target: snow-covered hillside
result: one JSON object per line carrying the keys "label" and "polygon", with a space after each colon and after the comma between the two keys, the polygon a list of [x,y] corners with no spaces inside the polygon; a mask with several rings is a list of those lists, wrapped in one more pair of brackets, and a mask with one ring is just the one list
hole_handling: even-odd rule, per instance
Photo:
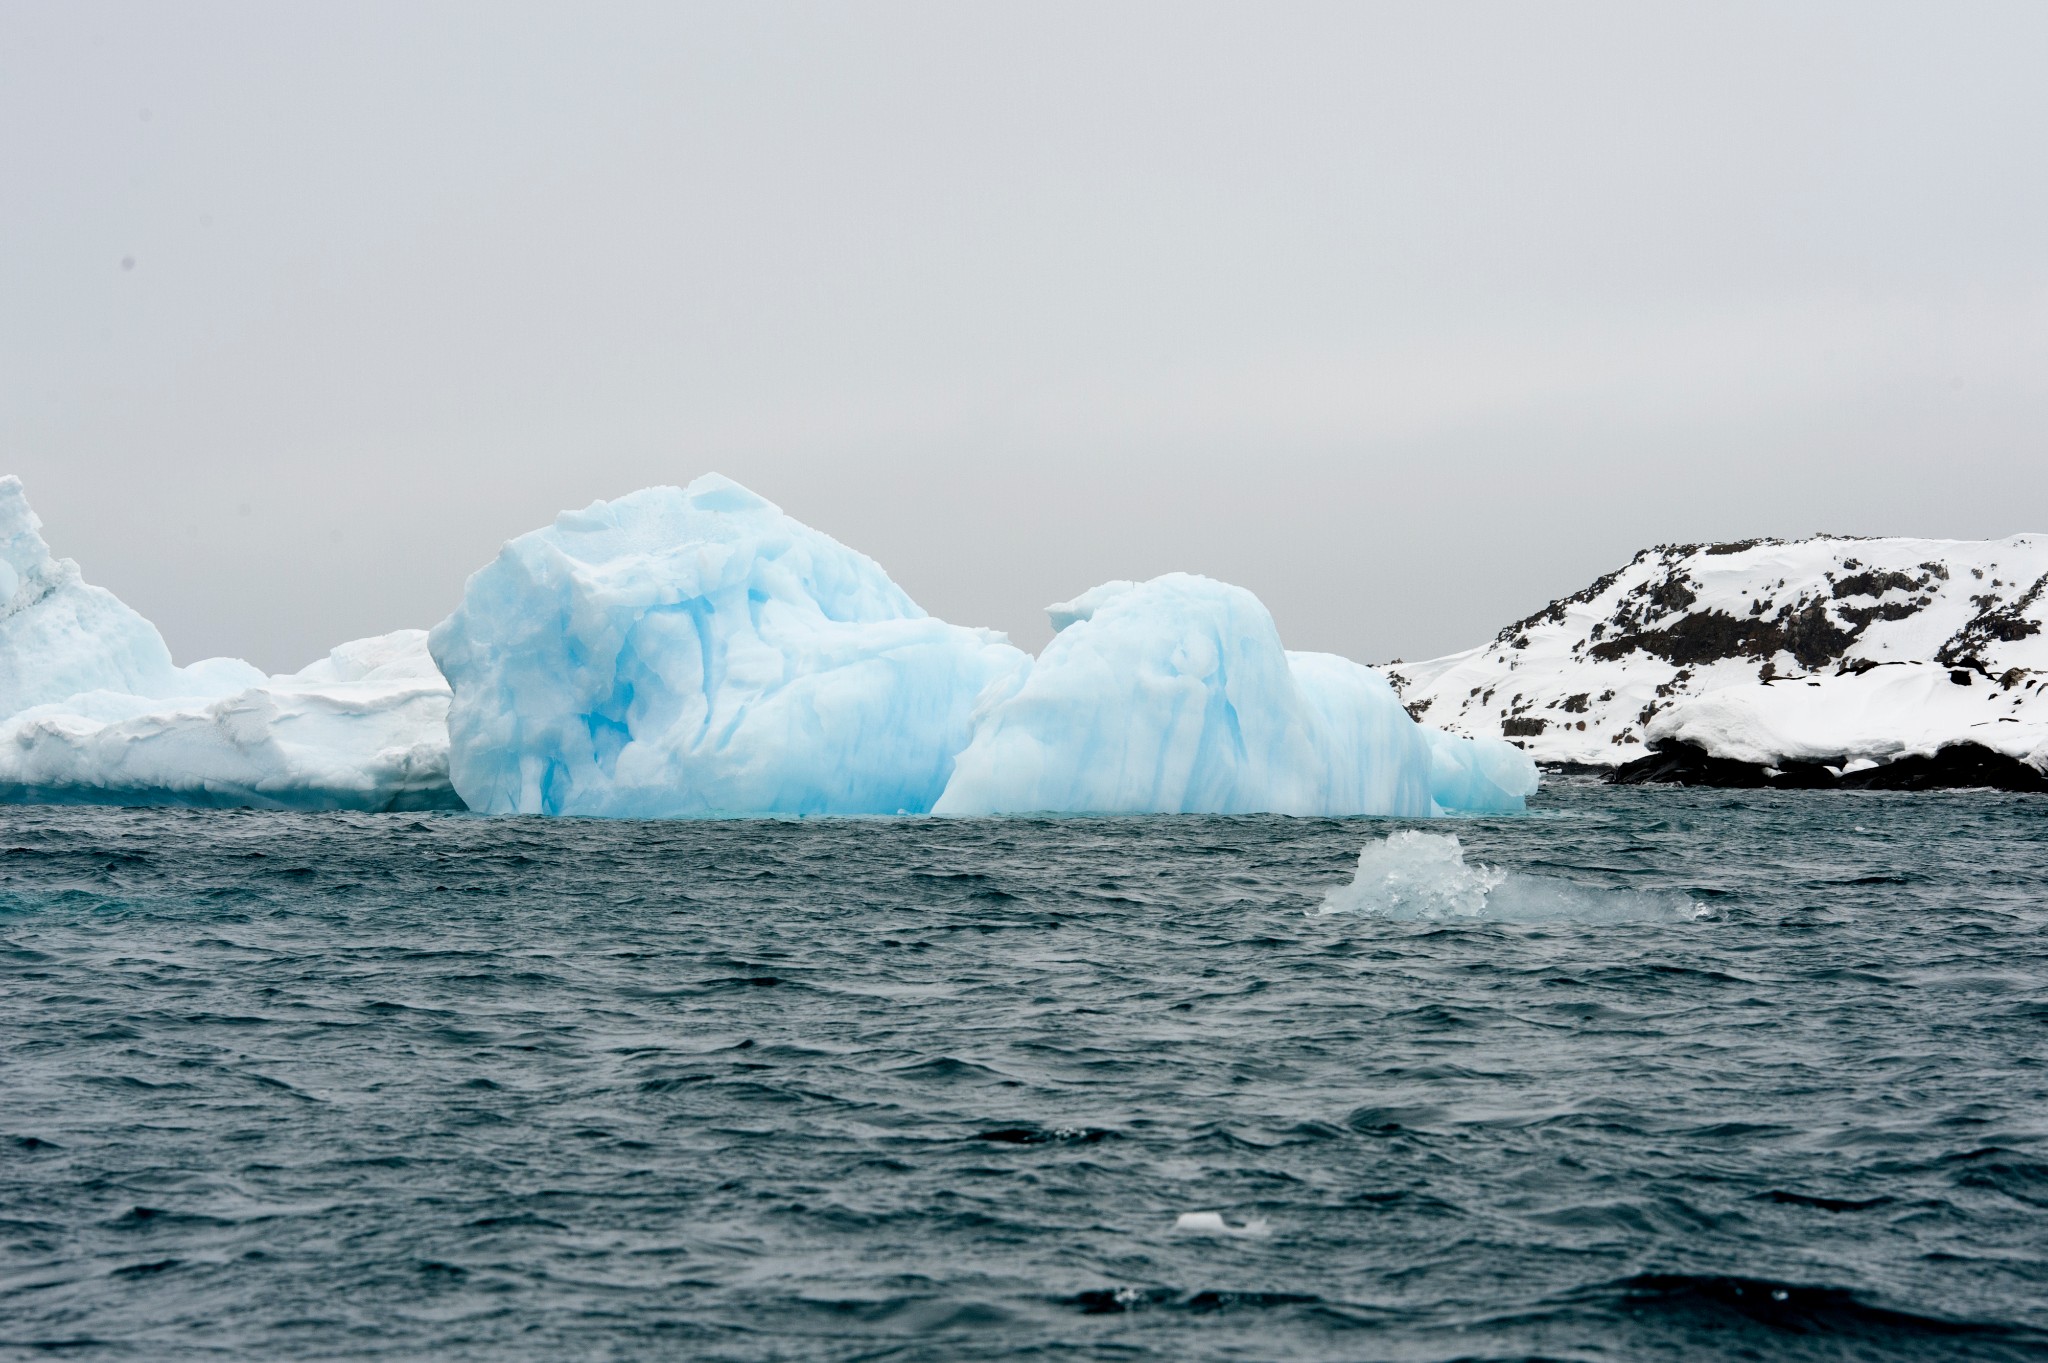
{"label": "snow-covered hillside", "polygon": [[1686,742],[1716,757],[1768,767],[1804,762],[1859,769],[1970,742],[2048,771],[2048,536],[2019,535],[1995,541],[1839,538],[1663,546],[1641,552],[1625,566],[1505,629],[1483,647],[1426,662],[1389,664],[1387,674],[1416,718],[1456,733],[1508,738],[1542,761],[1613,766],[1644,757],[1655,743]]}

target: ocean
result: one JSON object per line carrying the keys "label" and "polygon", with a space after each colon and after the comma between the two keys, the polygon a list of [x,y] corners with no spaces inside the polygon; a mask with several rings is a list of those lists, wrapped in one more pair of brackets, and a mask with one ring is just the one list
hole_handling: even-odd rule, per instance
{"label": "ocean", "polygon": [[100,1359],[2048,1359],[2048,797],[1977,792],[1865,793],[1618,788],[1554,777],[1524,816],[1431,822],[1225,818],[633,822],[59,807],[0,808],[0,1355]]}

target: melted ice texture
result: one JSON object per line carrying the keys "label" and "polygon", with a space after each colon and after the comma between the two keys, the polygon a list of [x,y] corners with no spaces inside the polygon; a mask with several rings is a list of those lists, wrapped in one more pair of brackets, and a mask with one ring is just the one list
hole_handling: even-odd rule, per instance
{"label": "melted ice texture", "polygon": [[474,811],[650,817],[780,814],[1228,813],[1399,814],[1518,809],[1537,784],[1533,762],[1507,744],[1430,734],[1415,724],[1377,673],[1338,657],[1285,652],[1267,610],[1245,590],[1189,574],[1105,585],[1051,610],[1059,634],[1035,662],[999,634],[928,618],[874,561],[801,524],[735,482],[710,474],[685,488],[651,488],[571,514],[515,540],[468,584],[461,606],[431,634],[432,653],[455,690],[449,721],[454,788]]}

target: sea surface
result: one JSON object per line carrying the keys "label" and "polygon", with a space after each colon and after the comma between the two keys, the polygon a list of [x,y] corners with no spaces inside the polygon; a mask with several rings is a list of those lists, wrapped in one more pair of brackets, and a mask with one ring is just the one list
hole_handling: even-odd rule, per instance
{"label": "sea surface", "polygon": [[0,1356],[130,1359],[2048,1359],[2048,797],[1615,788],[1558,778],[1522,817],[1411,822],[1246,818],[656,823],[25,807],[0,808]]}

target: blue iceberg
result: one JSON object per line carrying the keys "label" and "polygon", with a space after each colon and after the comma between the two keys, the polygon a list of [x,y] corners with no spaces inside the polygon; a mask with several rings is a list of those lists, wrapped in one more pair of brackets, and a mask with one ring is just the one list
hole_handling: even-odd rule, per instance
{"label": "blue iceberg", "polygon": [[1425,729],[1410,718],[1387,681],[1371,669],[1334,655],[1286,652],[1266,607],[1247,589],[1178,572],[1143,583],[1112,582],[1048,610],[1057,632],[1018,690],[985,713],[934,811],[942,814],[1065,813],[1176,813],[1428,816],[1440,810],[1517,810],[1536,784],[1533,762],[1505,743],[1480,744]]}
{"label": "blue iceberg", "polygon": [[374,810],[464,807],[482,813],[656,817],[791,815],[1255,813],[1408,815],[1518,809],[1537,782],[1529,757],[1501,741],[1461,739],[1415,724],[1380,673],[1333,655],[1286,652],[1266,608],[1247,590],[1188,574],[1106,584],[1052,610],[1057,635],[1035,660],[996,633],[931,619],[876,564],[729,480],[710,474],[685,488],[655,487],[574,512],[511,542],[468,582],[457,610],[430,633],[411,629],[343,645],[300,673],[271,677],[237,658],[178,666],[154,625],[50,552],[16,478],[0,478],[0,799]]}
{"label": "blue iceberg", "polygon": [[1031,660],[998,634],[927,617],[878,565],[723,477],[708,474],[683,489],[660,486],[559,516],[553,525],[519,537],[469,580],[459,609],[431,632],[429,648],[455,691],[449,721],[452,783],[474,812],[652,817],[923,813],[939,798],[981,706],[1018,685]]}
{"label": "blue iceberg", "polygon": [[432,655],[454,689],[448,722],[453,787],[473,811],[641,817],[744,815],[1255,812],[1403,815],[1518,809],[1537,784],[1534,763],[1510,744],[1456,738],[1415,724],[1378,672],[1332,655],[1285,652],[1269,613],[1249,591],[1189,574],[1107,584],[1052,610],[1057,636],[1036,661],[995,633],[931,619],[872,560],[803,525],[731,480],[710,474],[685,488],[657,487],[583,509],[513,541],[467,584],[460,608],[430,634]]}

